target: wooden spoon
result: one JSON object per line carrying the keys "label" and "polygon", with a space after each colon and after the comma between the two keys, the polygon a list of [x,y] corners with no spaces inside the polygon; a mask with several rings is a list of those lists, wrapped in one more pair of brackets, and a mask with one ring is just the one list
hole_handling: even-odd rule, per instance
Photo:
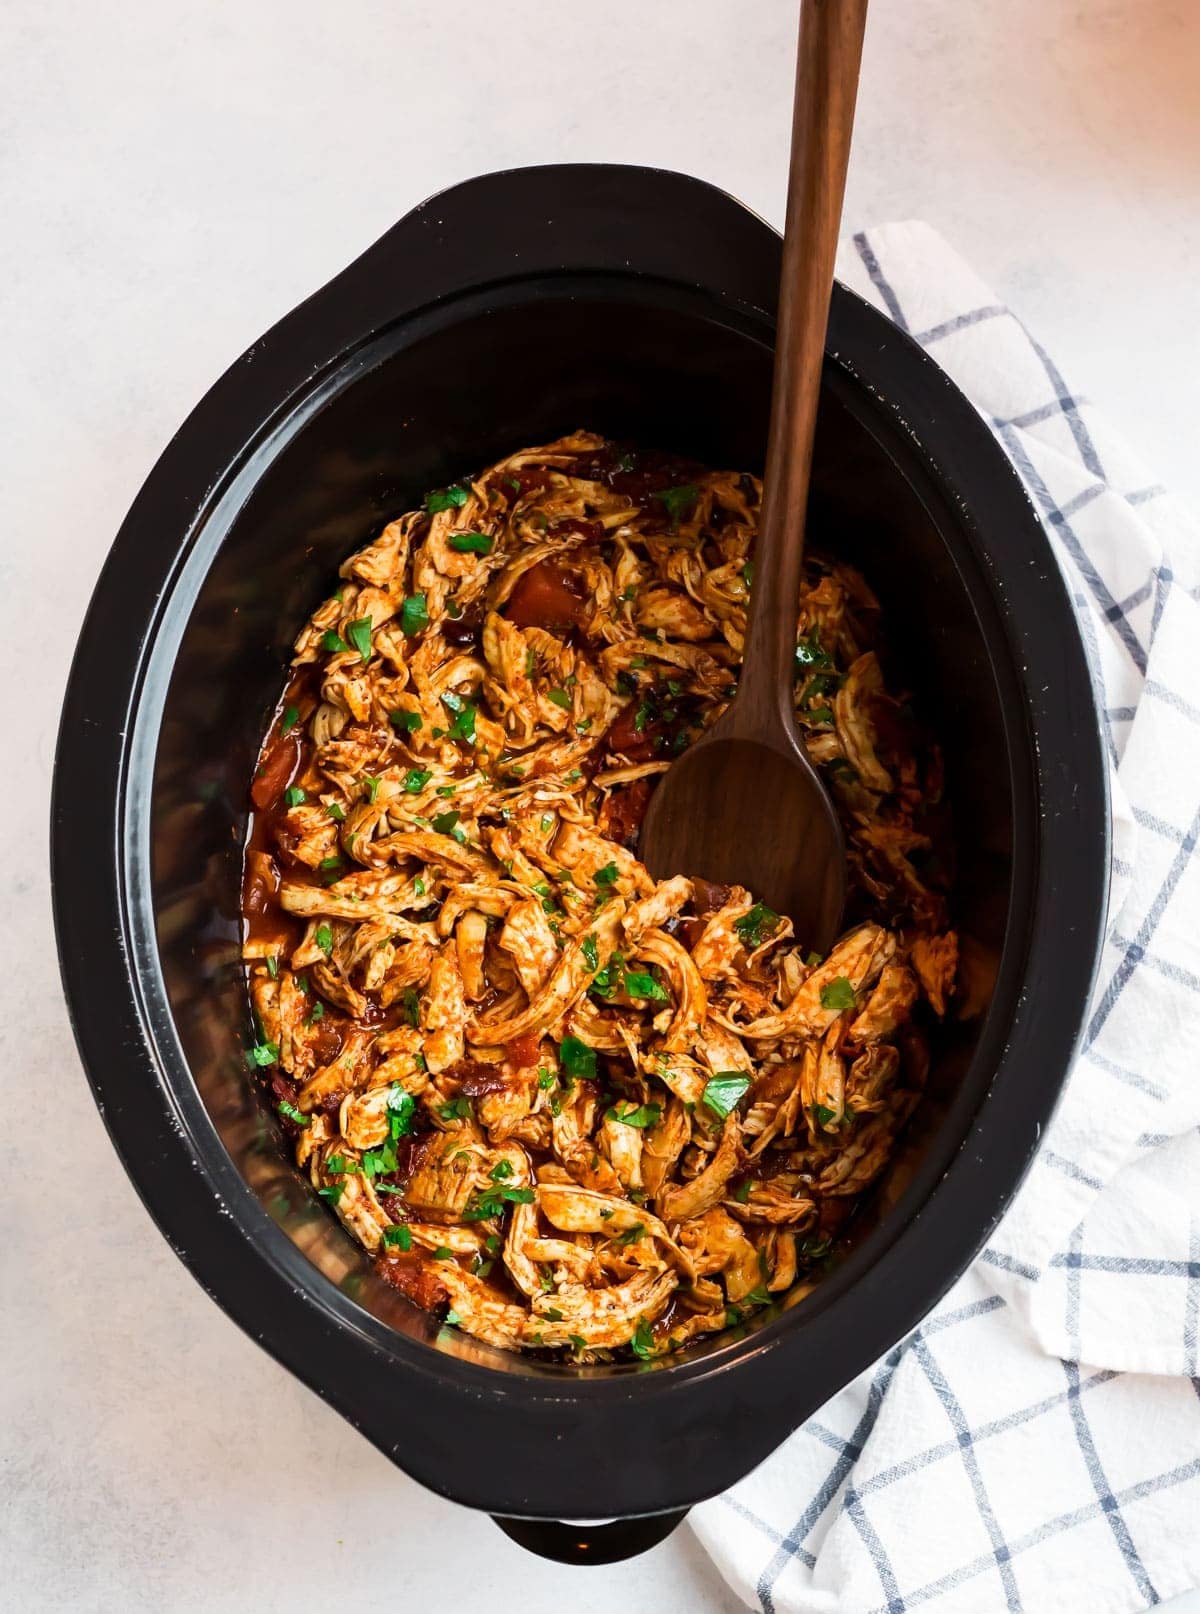
{"label": "wooden spoon", "polygon": [[656,789],[642,831],[639,856],[657,878],[681,873],[742,886],[792,920],[798,940],[824,953],[838,932],[844,902],[846,853],[836,812],[798,735],[793,698],[804,527],[826,329],[868,0],[802,0],[789,182],[770,428],[749,615],[737,695],[722,718],[675,762]]}

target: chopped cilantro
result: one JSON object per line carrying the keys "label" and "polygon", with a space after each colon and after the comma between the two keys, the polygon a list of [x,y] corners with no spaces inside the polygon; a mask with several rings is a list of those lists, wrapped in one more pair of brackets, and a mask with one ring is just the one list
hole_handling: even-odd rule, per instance
{"label": "chopped cilantro", "polygon": [[817,707],[813,707],[808,710],[807,715],[813,722],[833,724],[834,720],[833,710],[827,705]]}
{"label": "chopped cilantro", "polygon": [[285,1099],[280,1101],[278,1107],[278,1112],[301,1127],[310,1125],[309,1117],[289,1101]]}
{"label": "chopped cilantro", "polygon": [[827,668],[833,666],[832,658],[820,645],[818,629],[814,629],[811,635],[798,638],[795,654],[797,672],[813,669]]}
{"label": "chopped cilantro", "polygon": [[424,896],[426,893],[426,885],[424,881],[421,877],[416,877],[413,882],[414,894],[418,896]]}
{"label": "chopped cilantro", "polygon": [[614,1241],[617,1245],[626,1246],[639,1242],[645,1235],[645,1228],[643,1224],[637,1223],[616,1237]]}
{"label": "chopped cilantro", "polygon": [[344,822],[345,818],[345,811],[339,803],[334,802],[326,805],[326,810],[327,816],[332,820],[336,822]]}
{"label": "chopped cilantro", "polygon": [[323,635],[321,641],[322,648],[329,653],[339,653],[348,651],[349,647],[343,639],[333,630],[328,630]]}
{"label": "chopped cilantro", "polygon": [[582,776],[581,770],[577,767],[569,771],[565,776],[565,782],[570,783],[577,782]]}
{"label": "chopped cilantro", "polygon": [[404,791],[415,795],[421,792],[431,777],[431,771],[417,768],[413,768],[408,771],[402,781],[402,787]]}
{"label": "chopped cilantro", "polygon": [[400,621],[402,632],[410,637],[415,635],[429,623],[426,595],[421,591],[404,599],[401,610]]}
{"label": "chopped cilantro", "polygon": [[419,1000],[418,995],[414,988],[410,986],[404,989],[401,1000],[403,1014],[409,1025],[415,1028],[419,1022]]}
{"label": "chopped cilantro", "polygon": [[278,1043],[273,1041],[263,1041],[252,1046],[248,1056],[249,1062],[258,1067],[266,1067],[274,1064],[278,1061],[279,1053]]}
{"label": "chopped cilantro", "polygon": [[511,1162],[503,1157],[489,1173],[491,1180],[499,1182],[509,1179],[513,1173],[513,1168]]}
{"label": "chopped cilantro", "polygon": [[850,980],[844,976],[839,976],[821,987],[820,996],[821,1006],[826,1009],[840,1011],[853,1008],[856,1004],[855,990]]}
{"label": "chopped cilantro", "polygon": [[389,1134],[392,1141],[412,1133],[416,1107],[416,1100],[398,1083],[393,1083],[389,1089],[386,1102],[388,1114]]}
{"label": "chopped cilantro", "polygon": [[734,1198],[740,1203],[744,1204],[748,1202],[753,1185],[752,1179],[746,1179],[738,1188],[735,1193]]}
{"label": "chopped cilantro", "polygon": [[595,933],[589,933],[583,940],[581,944],[581,951],[588,967],[594,974],[599,969],[597,946],[597,939]]}
{"label": "chopped cilantro", "polygon": [[652,1103],[638,1106],[630,1106],[622,1112],[613,1106],[606,1111],[606,1118],[639,1129],[645,1129],[656,1125],[661,1118],[662,1108],[660,1104]]}
{"label": "chopped cilantro", "polygon": [[463,1220],[469,1222],[492,1218],[502,1214],[506,1203],[532,1204],[536,1195],[532,1188],[497,1187],[478,1194],[463,1212]]}
{"label": "chopped cilantro", "polygon": [[553,1087],[556,1079],[553,1073],[542,1066],[538,1071],[537,1083],[540,1089],[547,1090]]}
{"label": "chopped cilantro", "polygon": [[571,705],[571,697],[565,689],[555,688],[547,691],[546,698],[560,708],[569,709]]}
{"label": "chopped cilantro", "polygon": [[317,945],[328,957],[331,953],[333,946],[333,936],[330,926],[323,922],[316,928],[314,939]]}
{"label": "chopped cilantro", "polygon": [[294,808],[304,803],[307,799],[307,795],[304,789],[298,786],[289,786],[284,793],[284,800],[289,808]]}
{"label": "chopped cilantro", "polygon": [[456,1326],[461,1324],[462,1319],[456,1310],[452,1309],[448,1311],[444,1320],[446,1326]]}
{"label": "chopped cilantro", "polygon": [[381,776],[367,776],[365,781],[368,789],[368,800],[372,805],[376,802],[381,782]]}
{"label": "chopped cilantro", "polygon": [[422,726],[422,719],[419,713],[401,709],[396,709],[389,713],[389,720],[391,724],[399,729],[409,732],[419,730]]}
{"label": "chopped cilantro", "polygon": [[563,1313],[556,1308],[546,1307],[542,1315],[548,1320],[555,1321],[561,1321],[563,1318]]}
{"label": "chopped cilantro", "polygon": [[616,862],[611,862],[595,872],[594,883],[598,886],[612,886],[619,877],[619,870]]}
{"label": "chopped cilantro", "polygon": [[472,1108],[470,1099],[466,1096],[459,1096],[438,1108],[437,1113],[441,1120],[469,1119],[472,1115]]}
{"label": "chopped cilantro", "polygon": [[653,975],[646,971],[627,971],[624,976],[623,985],[626,994],[632,997],[658,1002],[668,1002],[670,996]]}
{"label": "chopped cilantro", "polygon": [[324,1015],[324,1006],[322,1002],[318,1000],[313,1003],[311,1010],[305,1020],[305,1024],[310,1026],[320,1021]]}
{"label": "chopped cilantro", "polygon": [[437,833],[450,835],[461,843],[465,840],[465,834],[457,828],[459,822],[460,814],[456,811],[449,811],[436,815],[431,822],[431,827]]}
{"label": "chopped cilantro", "polygon": [[570,1345],[577,1351],[587,1348],[587,1340],[582,1336],[573,1334],[568,1336]]}
{"label": "chopped cilantro", "polygon": [[473,740],[475,736],[477,709],[473,703],[451,692],[442,695],[442,702],[454,716],[454,720],[448,731],[449,738]]}
{"label": "chopped cilantro", "polygon": [[752,949],[760,945],[766,935],[773,931],[779,922],[780,916],[763,903],[757,903],[744,915],[735,921],[734,926],[745,947]]}
{"label": "chopped cilantro", "polygon": [[740,1071],[721,1071],[714,1074],[706,1084],[702,1101],[712,1112],[722,1118],[727,1117],[749,1089],[751,1082],[750,1076]]}
{"label": "chopped cilantro", "polygon": [[461,508],[466,504],[469,497],[468,489],[460,485],[452,485],[444,489],[431,492],[426,496],[425,503],[426,512],[431,515],[453,508]]}
{"label": "chopped cilantro", "polygon": [[364,663],[370,661],[371,651],[372,616],[368,615],[347,624],[346,636],[350,644],[357,650]]}
{"label": "chopped cilantro", "polygon": [[281,735],[286,736],[299,720],[299,711],[294,705],[288,705],[284,712],[281,727]]}
{"label": "chopped cilantro", "polygon": [[345,1185],[341,1182],[322,1187],[318,1191],[319,1196],[335,1205],[339,1202]]}
{"label": "chopped cilantro", "polygon": [[806,956],[804,961],[807,966],[812,967],[818,966],[823,961],[823,955],[815,951],[810,951]]}
{"label": "chopped cilantro", "polygon": [[573,1035],[568,1034],[563,1040],[560,1046],[560,1058],[563,1070],[572,1078],[587,1079],[596,1079],[596,1051]]}
{"label": "chopped cilantro", "polygon": [[664,504],[670,517],[672,530],[677,529],[681,518],[686,510],[695,504],[700,495],[700,489],[697,484],[689,483],[659,491],[653,496]]}
{"label": "chopped cilantro", "polygon": [[433,1251],[433,1259],[438,1260],[444,1260],[452,1258],[453,1251],[448,1246],[440,1246]]}
{"label": "chopped cilantro", "polygon": [[836,1119],[837,1111],[819,1103],[815,1103],[812,1107],[812,1114],[818,1125],[824,1127]]}
{"label": "chopped cilantro", "polygon": [[449,548],[460,553],[471,553],[484,556],[490,553],[493,545],[493,537],[477,532],[463,532],[452,534],[449,539]]}
{"label": "chopped cilantro", "polygon": [[649,1326],[643,1318],[639,1322],[629,1344],[635,1355],[642,1359],[648,1359],[654,1355],[654,1339]]}
{"label": "chopped cilantro", "polygon": [[266,960],[266,965],[269,976],[273,979],[278,979],[279,968],[278,957],[275,955],[271,955]]}
{"label": "chopped cilantro", "polygon": [[386,1246],[397,1246],[403,1251],[409,1251],[412,1247],[412,1237],[410,1228],[405,1224],[398,1224],[386,1228],[383,1233],[383,1241]]}

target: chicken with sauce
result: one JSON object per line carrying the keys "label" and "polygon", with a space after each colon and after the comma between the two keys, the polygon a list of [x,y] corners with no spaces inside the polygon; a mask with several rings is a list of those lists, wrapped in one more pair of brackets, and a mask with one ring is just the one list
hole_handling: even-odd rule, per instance
{"label": "chicken with sauce", "polygon": [[252,787],[254,819],[244,881],[245,952],[257,1037],[249,1059],[267,1080],[303,1170],[388,1281],[449,1324],[500,1348],[558,1353],[579,1362],[662,1355],[741,1321],[813,1275],[860,1199],[885,1168],[924,1085],[928,1032],[955,994],[957,939],[949,921],[940,758],[903,701],[888,693],[878,652],[880,608],[861,577],[838,561],[809,556],[797,621],[795,720],[840,810],[849,856],[848,929],[823,959],[753,892],[680,877],[656,883],[637,857],[639,827],[656,782],[680,752],[724,711],[738,680],[761,488],[755,477],[632,452],[580,431],[431,494],[343,564],[339,586],[307,622]]}

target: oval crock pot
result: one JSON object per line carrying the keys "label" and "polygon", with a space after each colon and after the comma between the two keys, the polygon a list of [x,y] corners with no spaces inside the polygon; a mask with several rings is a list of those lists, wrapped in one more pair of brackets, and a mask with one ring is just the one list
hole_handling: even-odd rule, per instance
{"label": "oval crock pot", "polygon": [[[456,1501],[503,1516],[509,1533],[550,1554],[606,1561],[659,1540],[689,1506],[742,1478],[817,1407],[918,1323],[979,1249],[1021,1180],[1063,1082],[1090,989],[1104,914],[1108,865],[1106,775],[1085,653],[1050,547],[1023,489],[976,412],[919,347],[854,295],[836,286],[829,325],[809,532],[863,569],[883,601],[893,660],[943,738],[960,845],[955,917],[972,953],[979,1013],[947,1026],[936,1047],[928,1095],[850,1253],[807,1300],[663,1363],[583,1369],[528,1362],[442,1329],[381,1280],[289,1161],[275,1118],[244,1067],[249,1027],[238,954],[238,890],[249,778],[296,630],[329,588],[340,560],[425,492],[518,447],[582,426],[724,466],[762,468],[781,242],[761,220],[712,187],[677,174],[613,166],[557,166],[512,171],[467,182],[425,203],[246,352],[193,411],[150,474],[112,547],[81,635],[61,722],[53,807],[55,910],[62,968],[79,1046],[103,1116],[131,1178],[170,1244],[226,1313],[413,1477]],[[539,1526],[562,1520],[616,1520],[605,1528]]]}

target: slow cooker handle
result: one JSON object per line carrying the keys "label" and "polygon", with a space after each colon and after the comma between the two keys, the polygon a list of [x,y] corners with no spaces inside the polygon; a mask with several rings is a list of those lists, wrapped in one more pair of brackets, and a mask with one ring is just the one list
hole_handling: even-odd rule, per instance
{"label": "slow cooker handle", "polygon": [[688,1509],[599,1523],[575,1523],[493,1516],[494,1522],[513,1541],[538,1556],[563,1563],[605,1565],[631,1558],[652,1548],[671,1534],[687,1515]]}

